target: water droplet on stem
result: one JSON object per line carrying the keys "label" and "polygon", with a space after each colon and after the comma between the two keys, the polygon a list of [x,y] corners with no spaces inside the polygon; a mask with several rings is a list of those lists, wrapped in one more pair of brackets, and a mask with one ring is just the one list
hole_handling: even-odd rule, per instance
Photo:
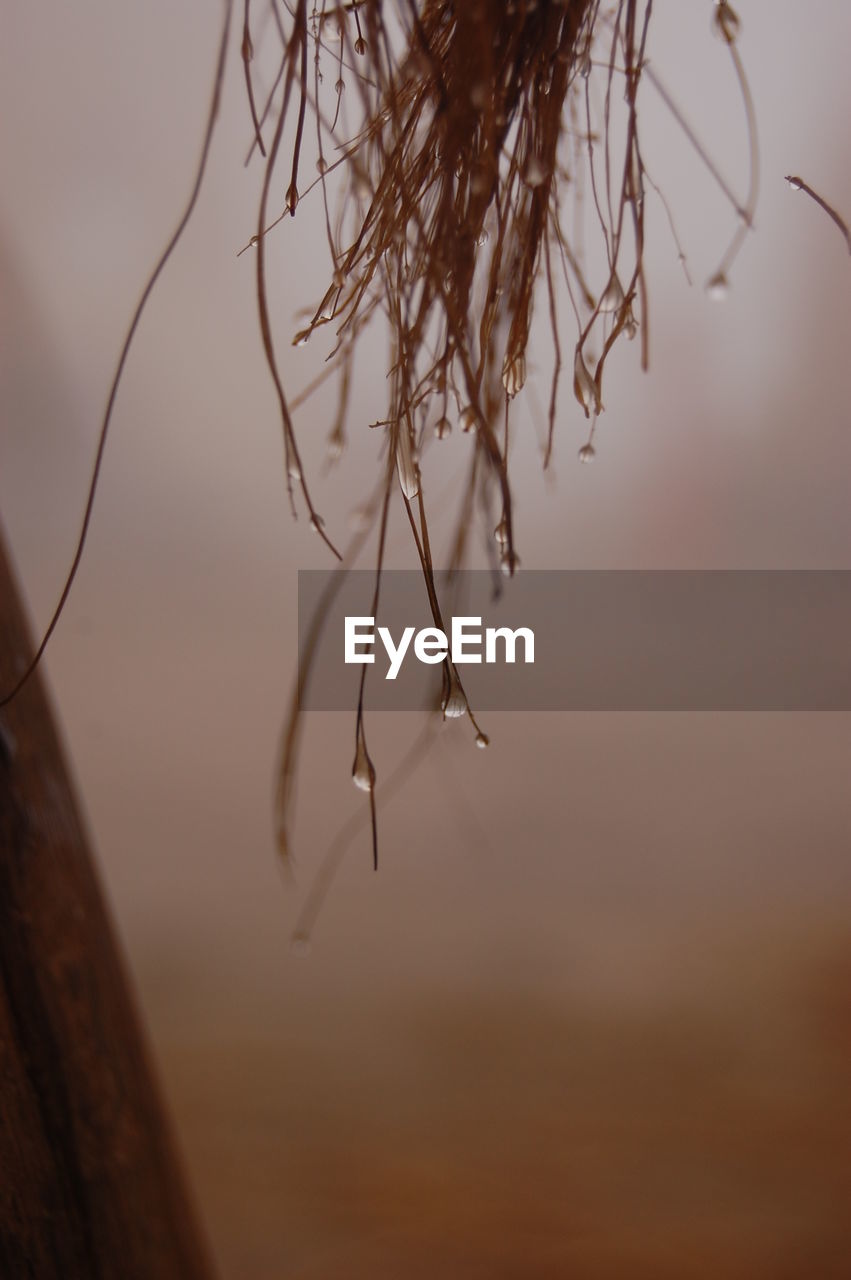
{"label": "water droplet on stem", "polygon": [[500,564],[501,570],[504,576],[511,577],[520,568],[520,559],[518,554],[514,551],[509,551],[507,545],[501,557]]}
{"label": "water droplet on stem", "polygon": [[624,292],[617,274],[613,272],[599,303],[599,311],[604,314],[619,313],[625,301]]}
{"label": "water droplet on stem", "polygon": [[420,489],[420,480],[419,469],[414,455],[409,433],[405,426],[400,426],[396,454],[397,471],[401,488],[406,498],[410,500],[416,497]]}
{"label": "water droplet on stem", "polygon": [[352,769],[352,778],[355,786],[361,790],[370,793],[374,788],[376,776],[374,766],[369,758],[363,739],[359,738],[355,757]]}
{"label": "water droplet on stem", "polygon": [[506,355],[502,373],[502,381],[507,397],[511,400],[523,387],[526,380],[526,361],[524,352],[518,352],[512,355]]}
{"label": "water droplet on stem", "polygon": [[467,703],[465,693],[453,669],[450,675],[449,689],[442,705],[442,711],[445,719],[452,719],[459,718],[465,715],[467,710]]}
{"label": "water droplet on stem", "polygon": [[345,438],[341,430],[336,430],[329,435],[327,443],[327,457],[329,462],[333,463],[339,460],[344,452],[345,444]]}
{"label": "water droplet on stem", "polygon": [[525,171],[525,180],[528,185],[533,188],[543,185],[549,175],[541,160],[537,156],[533,156],[528,159]]}
{"label": "water droplet on stem", "polygon": [[596,385],[587,368],[581,350],[577,348],[574,365],[574,390],[576,398],[585,411],[586,417],[590,417],[592,413],[599,413],[602,407],[600,403]]}
{"label": "water droplet on stem", "polygon": [[460,430],[464,433],[469,433],[477,429],[478,423],[478,413],[474,406],[468,405],[462,412],[459,420]]}
{"label": "water droplet on stem", "polygon": [[729,283],[726,276],[722,271],[718,271],[708,280],[705,287],[708,295],[713,301],[721,301],[725,299],[729,291]]}

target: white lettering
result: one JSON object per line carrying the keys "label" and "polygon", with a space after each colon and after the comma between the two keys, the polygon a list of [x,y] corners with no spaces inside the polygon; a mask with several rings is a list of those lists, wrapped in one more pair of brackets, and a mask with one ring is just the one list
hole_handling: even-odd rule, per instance
{"label": "white lettering", "polygon": [[[495,664],[499,659],[497,654],[498,640],[503,642],[503,662],[515,664],[518,639],[523,641],[523,659],[526,664],[534,663],[534,632],[529,628],[486,628],[484,636],[484,660],[481,653],[471,651],[483,645],[480,617],[460,616],[452,618],[451,643],[440,628],[428,627],[416,632],[413,626],[405,627],[397,646],[388,627],[379,627],[377,631],[389,659],[389,667],[385,679],[396,680],[413,638],[413,650],[418,661],[431,665],[438,664],[450,656],[453,664],[482,663]],[[344,653],[346,664],[375,664],[375,654],[363,650],[375,646],[374,617],[346,616]]]}
{"label": "white lettering", "polygon": [[392,680],[397,677],[402,662],[415,630],[413,626],[405,627],[399,646],[395,647],[389,628],[383,627],[378,627],[378,633],[382,640],[390,660],[390,667],[385,677]]}
{"label": "white lettering", "polygon": [[496,641],[499,636],[505,640],[505,662],[511,664],[515,663],[515,650],[517,638],[522,636],[524,643],[524,662],[529,663],[534,663],[534,633],[531,629],[522,627],[513,631],[506,627],[501,628],[488,628],[486,632],[485,649],[487,663],[493,663],[497,662],[496,649]]}
{"label": "white lettering", "polygon": [[444,632],[437,628],[425,628],[417,633],[414,645],[414,651],[416,656],[421,662],[429,664],[436,664],[444,660],[448,652],[448,641]]}
{"label": "white lettering", "polygon": [[466,652],[465,645],[476,645],[481,646],[481,634],[474,635],[465,630],[468,627],[481,626],[481,617],[471,617],[460,616],[452,618],[452,661],[457,664],[464,663],[482,663],[481,654]]}
{"label": "white lettering", "polygon": [[374,635],[371,631],[366,634],[359,631],[360,627],[371,627],[374,623],[374,617],[357,616],[345,616],[345,664],[359,663],[364,664],[372,664],[375,660],[374,655],[357,652],[358,646],[374,644]]}

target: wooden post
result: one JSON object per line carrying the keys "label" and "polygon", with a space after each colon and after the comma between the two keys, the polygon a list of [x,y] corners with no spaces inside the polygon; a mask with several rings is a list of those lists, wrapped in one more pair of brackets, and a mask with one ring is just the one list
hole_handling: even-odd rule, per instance
{"label": "wooden post", "polygon": [[[41,1280],[207,1280],[213,1274],[186,1195],[122,962],[91,861],[43,687],[37,673],[0,716],[0,1276]],[[0,528],[0,688],[8,689],[32,653],[28,630],[3,545]]]}

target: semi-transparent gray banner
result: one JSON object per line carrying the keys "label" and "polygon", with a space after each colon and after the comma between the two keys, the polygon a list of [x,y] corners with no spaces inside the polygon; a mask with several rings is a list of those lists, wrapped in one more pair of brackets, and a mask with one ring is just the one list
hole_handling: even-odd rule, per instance
{"label": "semi-transparent gray banner", "polygon": [[851,571],[522,571],[509,581],[485,571],[434,575],[441,620],[435,620],[420,571],[386,571],[382,576],[377,613],[373,614],[374,572],[299,571],[299,655],[302,708],[317,710],[355,709],[362,672],[366,671],[365,706],[379,711],[435,706],[440,698],[443,655],[453,658],[471,706],[477,710],[851,710]]}

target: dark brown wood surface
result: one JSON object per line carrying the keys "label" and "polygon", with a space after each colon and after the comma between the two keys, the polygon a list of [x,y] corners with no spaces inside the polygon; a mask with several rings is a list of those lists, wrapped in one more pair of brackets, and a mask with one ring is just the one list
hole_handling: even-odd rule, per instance
{"label": "dark brown wood surface", "polygon": [[[0,715],[0,1277],[4,1280],[114,1277],[129,1280],[209,1277],[212,1272],[187,1198],[123,966],[94,871],[44,689],[37,674]],[[0,688],[8,690],[31,654],[31,643],[16,586],[4,553],[0,528]]]}

